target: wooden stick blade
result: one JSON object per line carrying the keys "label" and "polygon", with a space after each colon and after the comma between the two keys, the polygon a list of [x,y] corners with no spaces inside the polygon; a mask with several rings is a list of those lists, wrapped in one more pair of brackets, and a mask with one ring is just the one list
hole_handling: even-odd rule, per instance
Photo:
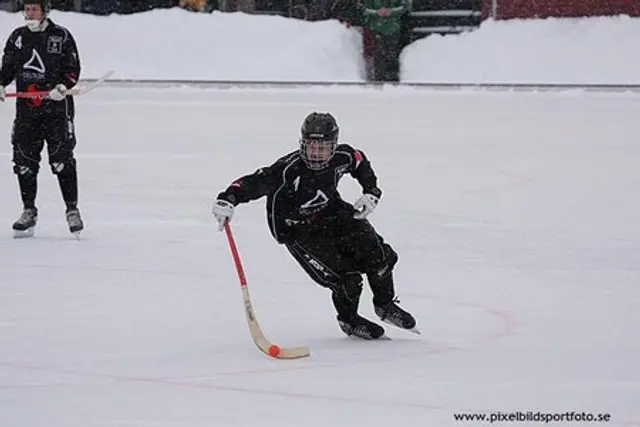
{"label": "wooden stick blade", "polygon": [[274,356],[270,355],[269,350],[272,344],[272,343],[265,338],[258,324],[255,322],[249,324],[251,335],[256,346],[265,354],[278,359],[296,359],[308,357],[311,355],[310,350],[307,346],[287,347],[280,347],[280,351],[278,355]]}
{"label": "wooden stick blade", "polygon": [[280,352],[276,358],[283,359],[296,359],[308,357],[311,355],[309,348],[305,346],[300,346],[298,347],[289,347],[281,348]]}
{"label": "wooden stick blade", "polygon": [[74,95],[82,95],[92,91],[93,90],[104,83],[105,81],[115,73],[115,70],[108,70],[104,75],[99,78],[94,82],[90,84],[84,85],[77,85],[69,90],[69,94]]}
{"label": "wooden stick blade", "polygon": [[265,354],[278,359],[297,359],[311,356],[310,350],[307,346],[287,347],[280,347],[279,355],[273,356],[269,353],[269,349],[273,344],[265,337],[263,332],[256,319],[248,294],[248,290],[244,287],[243,292],[245,304],[245,312],[248,323],[251,336],[257,347]]}

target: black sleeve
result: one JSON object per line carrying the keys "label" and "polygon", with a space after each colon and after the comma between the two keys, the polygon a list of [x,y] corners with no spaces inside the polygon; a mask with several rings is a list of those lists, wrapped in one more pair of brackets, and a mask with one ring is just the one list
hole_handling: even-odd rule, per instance
{"label": "black sleeve", "polygon": [[225,190],[218,195],[218,199],[226,200],[236,205],[258,199],[274,191],[281,184],[282,180],[281,176],[284,165],[283,160],[279,160],[270,166],[263,167],[251,174],[243,176],[237,179]]}
{"label": "black sleeve", "polygon": [[360,150],[350,147],[349,146],[351,152],[352,160],[349,170],[351,176],[357,180],[363,189],[363,193],[375,195],[377,197],[381,197],[382,191],[378,188],[376,175],[367,156]]}
{"label": "black sleeve", "polygon": [[69,89],[76,85],[80,77],[81,67],[79,56],[79,54],[76,43],[71,33],[67,31],[67,36],[63,43],[62,50],[62,54],[60,82],[66,86]]}
{"label": "black sleeve", "polygon": [[2,60],[0,71],[0,86],[8,86],[16,77],[19,70],[18,57],[17,53],[18,53],[19,46],[22,42],[20,32],[16,29],[9,37],[5,45]]}

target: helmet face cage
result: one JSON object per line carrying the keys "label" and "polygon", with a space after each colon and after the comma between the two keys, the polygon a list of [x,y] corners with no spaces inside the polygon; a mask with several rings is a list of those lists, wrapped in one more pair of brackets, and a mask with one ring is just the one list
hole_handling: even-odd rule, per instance
{"label": "helmet face cage", "polygon": [[339,132],[339,128],[334,117],[328,113],[323,113],[313,112],[306,117],[301,128],[300,151],[301,157],[309,169],[314,170],[320,170],[326,168],[335,153],[337,145]]}
{"label": "helmet face cage", "polygon": [[320,138],[307,137],[300,140],[300,154],[307,167],[312,170],[320,170],[327,167],[335,152],[337,144],[337,140],[327,140]]}

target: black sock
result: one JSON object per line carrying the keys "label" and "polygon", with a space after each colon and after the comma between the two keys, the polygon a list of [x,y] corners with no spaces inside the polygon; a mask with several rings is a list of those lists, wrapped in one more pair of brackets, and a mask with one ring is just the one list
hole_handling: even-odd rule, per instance
{"label": "black sock", "polygon": [[72,167],[62,173],[58,175],[58,180],[63,199],[67,207],[67,211],[72,209],[76,209],[77,205],[78,195],[78,186],[77,173],[76,169]]}
{"label": "black sock", "polygon": [[18,175],[18,181],[21,194],[21,198],[25,209],[31,209],[35,208],[35,203],[37,192],[37,175],[31,174],[26,174],[22,175]]}

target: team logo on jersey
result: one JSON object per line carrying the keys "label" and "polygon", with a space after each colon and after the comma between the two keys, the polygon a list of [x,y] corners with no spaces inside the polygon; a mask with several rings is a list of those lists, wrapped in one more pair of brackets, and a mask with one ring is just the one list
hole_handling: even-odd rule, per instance
{"label": "team logo on jersey", "polygon": [[321,190],[317,190],[316,195],[311,199],[300,206],[300,213],[303,215],[311,215],[323,209],[327,204],[329,200],[328,196]]}
{"label": "team logo on jersey", "polygon": [[47,52],[49,53],[58,54],[62,53],[62,46],[63,38],[59,36],[51,36],[48,38],[47,47]]}
{"label": "team logo on jersey", "polygon": [[44,74],[46,70],[44,63],[41,57],[36,49],[32,49],[32,54],[30,59],[24,64],[23,69],[35,71]]}

